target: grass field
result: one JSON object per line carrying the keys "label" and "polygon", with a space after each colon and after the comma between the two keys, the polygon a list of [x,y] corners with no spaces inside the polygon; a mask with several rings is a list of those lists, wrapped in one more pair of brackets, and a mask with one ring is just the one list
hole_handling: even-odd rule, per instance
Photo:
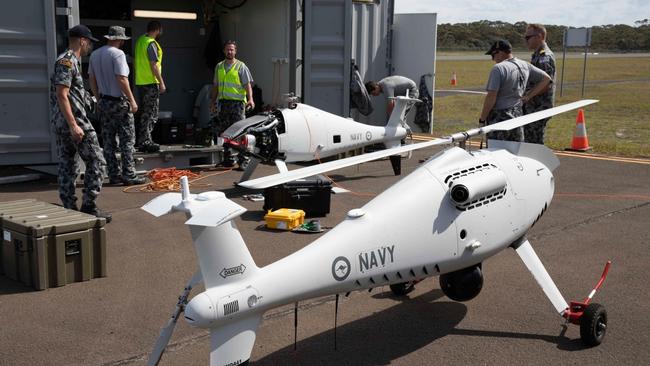
{"label": "grass field", "polygon": [[[629,58],[594,58],[587,61],[587,81],[584,98],[599,99],[600,103],[585,108],[586,125],[589,141],[594,153],[628,156],[637,156],[650,157],[650,57],[631,57]],[[482,107],[483,95],[457,95],[437,98],[434,105],[434,135],[439,136],[475,127]],[[450,60],[438,61],[436,67],[436,89],[445,89],[484,88],[490,68],[493,64],[486,55],[486,61],[466,60]],[[581,99],[581,87],[583,62],[581,58],[567,59],[564,81],[564,92],[562,97],[559,96],[559,83],[561,74],[562,62],[560,53],[557,60],[558,64],[556,100],[556,106]],[[575,125],[576,112],[569,112],[552,118],[546,130],[546,145],[555,149],[563,149],[570,145]],[[455,87],[449,86],[452,72],[456,72],[459,84]],[[528,59],[529,55],[517,55],[523,59]]]}

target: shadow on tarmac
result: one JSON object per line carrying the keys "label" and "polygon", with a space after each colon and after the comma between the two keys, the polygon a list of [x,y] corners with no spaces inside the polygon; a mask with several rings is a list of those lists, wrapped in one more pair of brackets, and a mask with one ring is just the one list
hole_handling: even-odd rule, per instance
{"label": "shadow on tarmac", "polygon": [[[252,363],[256,365],[278,365],[285,364],[308,365],[388,365],[395,359],[416,351],[428,344],[451,333],[456,325],[466,316],[467,309],[464,304],[453,302],[434,302],[442,296],[441,290],[435,290],[410,299],[396,300],[398,304],[387,309],[358,320],[337,327],[337,350],[334,350],[334,330],[330,329],[314,336],[301,340],[297,344],[297,351],[293,351],[293,344]],[[348,303],[339,304],[339,315],[344,316]],[[299,312],[298,333],[300,338],[300,314]],[[332,306],[332,324],[334,313]]]}
{"label": "shadow on tarmac", "polygon": [[[579,338],[575,339],[571,339],[565,336],[568,326],[563,325],[562,330],[558,336],[539,334],[520,333],[500,331],[494,331],[478,330],[455,328],[448,333],[450,334],[467,336],[490,337],[522,339],[537,339],[556,344],[558,349],[569,351],[576,351],[590,348],[585,346]],[[383,299],[390,298],[399,301],[407,298],[408,295],[401,297],[397,297],[390,291],[385,291],[371,296],[376,299]],[[445,298],[445,296],[441,290],[437,289],[432,291],[432,293],[436,293],[437,299],[441,298]]]}
{"label": "shadow on tarmac", "polygon": [[343,182],[351,181],[364,180],[369,180],[381,178],[388,176],[393,176],[392,172],[391,174],[387,174],[383,175],[379,174],[370,175],[348,176],[336,174],[334,175],[329,175],[329,176],[333,181],[338,183]]}
{"label": "shadow on tarmac", "polygon": [[[448,335],[454,335],[522,339],[536,339],[556,344],[559,350],[578,351],[586,348],[579,339],[569,339],[564,335],[566,327],[558,336],[539,334],[463,329],[456,328],[467,314],[467,307],[461,303],[450,301],[435,301],[445,297],[441,290],[437,289],[410,299],[406,296],[397,298],[388,290],[371,296],[377,299],[393,298],[397,305],[363,318],[338,327],[336,333],[337,350],[335,350],[334,330],[330,329],[306,339],[298,340],[295,352],[292,344],[252,363],[256,365],[279,365],[283,364],[308,365],[389,365],[394,360],[416,351],[435,341]],[[339,316],[344,315],[349,304],[343,303],[339,305]],[[300,339],[300,312],[297,326]],[[332,324],[335,311],[332,306]]]}
{"label": "shadow on tarmac", "polygon": [[0,185],[0,190],[4,193],[22,193],[33,192],[58,191],[58,184],[56,176],[48,175],[43,173],[41,177],[37,180],[31,181],[6,184]]}
{"label": "shadow on tarmac", "polygon": [[475,330],[467,329],[454,329],[448,334],[467,336],[490,337],[504,338],[523,339],[536,339],[545,341],[551,343],[556,344],[558,349],[568,351],[577,351],[586,349],[590,347],[584,345],[580,339],[570,339],[564,335],[565,329],[558,336],[539,334],[521,333],[498,331]]}
{"label": "shadow on tarmac", "polygon": [[39,292],[36,290],[32,287],[26,285],[21,282],[13,280],[9,278],[5,274],[0,276],[0,296],[4,295],[20,293],[33,292]]}
{"label": "shadow on tarmac", "polygon": [[245,212],[239,217],[244,221],[252,221],[259,222],[264,220],[264,217],[266,213],[264,210],[258,210],[252,211],[254,210],[250,210]]}

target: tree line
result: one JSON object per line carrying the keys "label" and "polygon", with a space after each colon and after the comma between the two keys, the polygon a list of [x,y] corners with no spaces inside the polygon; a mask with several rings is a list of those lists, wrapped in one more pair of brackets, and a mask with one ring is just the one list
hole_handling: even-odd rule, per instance
{"label": "tree line", "polygon": [[[438,24],[438,49],[445,50],[487,50],[495,39],[507,39],[512,45],[515,50],[527,50],[523,36],[527,27],[527,22],[517,22],[513,24],[507,22],[482,20],[470,23],[444,24]],[[635,26],[623,25],[624,24],[595,26],[592,27],[592,36],[591,51],[602,52],[606,51],[615,52],[629,52],[650,51],[650,19],[635,21]],[[559,25],[545,25],[547,32],[547,42],[551,48],[558,51],[562,48],[564,30],[568,27]]]}

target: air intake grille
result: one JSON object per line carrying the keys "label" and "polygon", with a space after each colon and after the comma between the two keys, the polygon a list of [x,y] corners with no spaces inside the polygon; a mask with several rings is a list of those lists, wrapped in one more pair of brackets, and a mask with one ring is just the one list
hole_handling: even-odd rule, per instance
{"label": "air intake grille", "polygon": [[224,316],[227,316],[231,314],[235,313],[239,311],[239,307],[238,300],[237,300],[224,304]]}
{"label": "air intake grille", "polygon": [[448,185],[449,189],[452,185],[454,180],[463,177],[479,172],[484,171],[491,169],[498,169],[495,165],[487,163],[468,168],[462,169],[450,174],[446,177],[444,181]]}

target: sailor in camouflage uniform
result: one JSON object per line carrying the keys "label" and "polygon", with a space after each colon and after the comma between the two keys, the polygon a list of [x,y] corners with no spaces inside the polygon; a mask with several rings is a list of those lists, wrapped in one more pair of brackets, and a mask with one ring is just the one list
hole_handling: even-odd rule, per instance
{"label": "sailor in camouflage uniform", "polygon": [[[232,41],[226,41],[223,51],[226,58],[216,65],[210,104],[213,113],[217,108],[217,99],[218,101],[218,112],[215,125],[216,135],[217,137],[233,124],[245,118],[245,108],[255,109],[255,104],[253,100],[252,85],[253,80],[250,72],[247,66],[241,61],[235,58],[237,50],[236,42]],[[224,147],[224,153],[222,165],[226,167],[234,166],[236,154],[230,147]],[[248,166],[250,159],[240,153],[237,157],[239,165],[238,170],[243,170]]]}
{"label": "sailor in camouflage uniform", "polygon": [[140,98],[142,108],[140,112],[140,119],[138,125],[137,135],[138,139],[138,150],[145,152],[157,152],[161,147],[152,140],[152,132],[158,120],[160,91],[160,87],[157,83],[152,85],[143,85],[137,86]]}
{"label": "sailor in camouflage uniform", "polygon": [[[532,55],[531,62],[533,65],[543,70],[555,81],[556,68],[554,55],[546,43],[546,30],[544,26],[540,24],[528,24],[526,32],[525,39],[530,50],[535,51]],[[553,81],[549,88],[544,92],[530,99],[524,106],[524,114],[528,114],[539,111],[545,110],[554,106],[554,99],[555,85]],[[544,135],[545,127],[550,117],[524,126],[525,136],[525,142],[541,144],[544,144]],[[527,90],[528,92],[533,86],[529,83]]]}
{"label": "sailor in camouflage uniform", "polygon": [[[89,79],[91,88],[95,96],[99,98],[98,112],[101,122],[104,147],[104,153],[107,163],[109,181],[112,185],[122,183],[126,185],[141,184],[145,182],[145,178],[136,176],[135,166],[133,157],[135,140],[134,119],[133,114],[138,108],[131,90],[128,78],[130,71],[126,59],[125,53],[120,49],[126,40],[131,39],[125,35],[125,28],[118,26],[110,26],[107,35],[103,36],[107,39],[107,44],[97,50],[91,55],[89,63]],[[121,159],[118,161],[116,154],[119,150]]]}
{"label": "sailor in camouflage uniform", "polygon": [[[532,97],[546,90],[551,79],[545,72],[528,63],[513,57],[511,44],[505,40],[496,40],[486,54],[491,56],[495,64],[491,70],[486,88],[487,92],[478,124],[482,126],[492,124],[521,116],[523,112],[522,106]],[[488,134],[487,139],[524,142],[524,135],[523,128],[519,127],[508,131],[496,131]],[[525,94],[526,86],[529,81],[535,86]]]}
{"label": "sailor in camouflage uniform", "polygon": [[228,128],[233,124],[238,121],[245,119],[245,114],[242,102],[224,100],[219,100],[219,109],[215,119],[213,120],[215,133],[218,137]]}
{"label": "sailor in camouflage uniform", "polygon": [[77,153],[85,163],[84,185],[81,211],[86,213],[105,218],[109,223],[111,219],[111,215],[98,209],[96,205],[96,200],[101,190],[105,163],[96,133],[87,116],[87,110],[91,98],[84,88],[81,73],[81,66],[80,59],[82,55],[88,55],[92,49],[92,41],[97,41],[88,28],[82,25],[78,25],[69,30],[69,49],[57,57],[51,81],[50,95],[51,123],[56,136],[57,151],[59,160],[59,169],[58,178],[60,198],[65,208],[77,210],[77,199],[75,193],[75,182],[78,175]]}

